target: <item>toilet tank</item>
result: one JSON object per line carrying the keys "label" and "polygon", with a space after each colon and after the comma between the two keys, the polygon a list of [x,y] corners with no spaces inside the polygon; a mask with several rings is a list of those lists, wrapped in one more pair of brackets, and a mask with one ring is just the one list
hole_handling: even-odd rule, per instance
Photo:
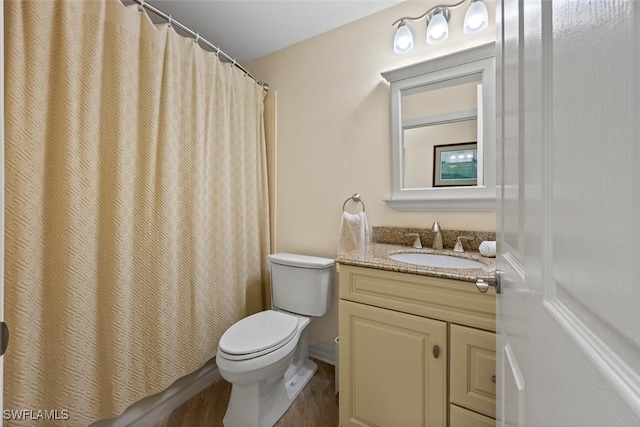
{"label": "toilet tank", "polygon": [[271,277],[272,303],[274,307],[298,314],[310,316],[320,316],[326,313],[331,302],[331,283],[334,263],[333,259],[285,253],[280,253],[267,256],[270,265]]}

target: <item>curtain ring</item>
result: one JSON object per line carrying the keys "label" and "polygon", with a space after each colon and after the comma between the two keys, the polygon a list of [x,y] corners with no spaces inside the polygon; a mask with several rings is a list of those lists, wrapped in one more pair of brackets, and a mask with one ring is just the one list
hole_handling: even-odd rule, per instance
{"label": "curtain ring", "polygon": [[219,56],[220,51],[220,47],[217,47],[216,56]]}
{"label": "curtain ring", "polygon": [[199,33],[196,32],[196,39],[195,37],[194,41],[197,45],[200,39]]}
{"label": "curtain ring", "polygon": [[232,67],[235,67],[236,65],[236,60],[237,59],[233,58],[233,62]]}
{"label": "curtain ring", "polygon": [[144,9],[145,4],[145,0],[140,0],[140,4],[139,2],[138,7],[139,12],[142,12]]}
{"label": "curtain ring", "polygon": [[171,28],[172,28],[173,22],[172,15],[170,14],[168,18],[168,27]]}

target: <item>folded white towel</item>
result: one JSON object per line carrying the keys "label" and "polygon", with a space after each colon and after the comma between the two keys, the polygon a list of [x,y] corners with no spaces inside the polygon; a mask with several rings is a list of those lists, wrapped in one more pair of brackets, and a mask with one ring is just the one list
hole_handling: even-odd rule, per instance
{"label": "folded white towel", "polygon": [[339,232],[337,253],[340,254],[348,252],[357,249],[364,248],[369,242],[369,229],[367,219],[364,211],[357,214],[351,214],[343,211]]}
{"label": "folded white towel", "polygon": [[480,254],[486,257],[495,257],[496,255],[496,242],[494,241],[482,241],[479,247],[479,250]]}

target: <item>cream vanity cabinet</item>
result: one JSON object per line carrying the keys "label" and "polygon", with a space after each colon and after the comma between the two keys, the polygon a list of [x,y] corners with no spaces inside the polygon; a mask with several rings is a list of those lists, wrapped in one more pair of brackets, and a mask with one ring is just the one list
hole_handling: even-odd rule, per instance
{"label": "cream vanity cabinet", "polygon": [[339,274],[340,394],[340,427],[360,426],[397,427],[427,426],[476,427],[495,426],[495,294],[491,288],[487,294],[480,294],[472,282],[380,270],[341,264]]}

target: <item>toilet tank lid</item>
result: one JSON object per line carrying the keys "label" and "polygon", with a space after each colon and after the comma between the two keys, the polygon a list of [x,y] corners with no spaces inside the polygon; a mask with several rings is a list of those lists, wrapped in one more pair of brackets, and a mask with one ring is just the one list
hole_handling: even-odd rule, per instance
{"label": "toilet tank lid", "polygon": [[309,268],[325,268],[334,265],[334,259],[287,253],[279,253],[268,255],[267,258],[271,263],[289,266]]}

